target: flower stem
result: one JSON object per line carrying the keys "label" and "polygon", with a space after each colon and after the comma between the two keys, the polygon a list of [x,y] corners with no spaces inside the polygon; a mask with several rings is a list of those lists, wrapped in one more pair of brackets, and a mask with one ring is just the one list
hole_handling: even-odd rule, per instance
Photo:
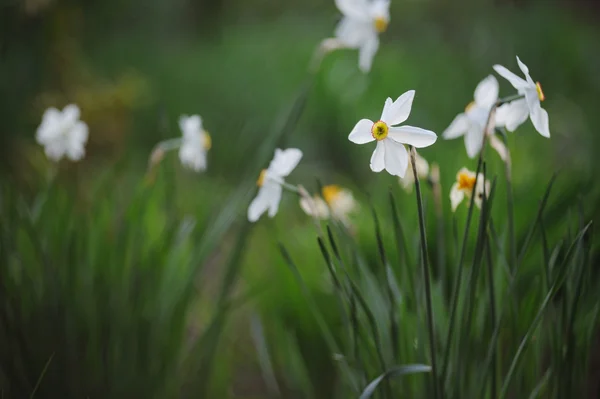
{"label": "flower stem", "polygon": [[512,272],[516,267],[517,258],[516,249],[515,229],[514,222],[514,195],[512,185],[512,166],[510,153],[507,141],[507,135],[505,129],[501,127],[500,131],[506,148],[506,155],[504,160],[505,166],[506,187],[507,195],[507,213],[508,223],[509,245],[510,262],[511,270]]}
{"label": "flower stem", "polygon": [[524,95],[520,94],[515,94],[517,95],[508,96],[500,99],[496,101],[496,106],[499,106],[506,103],[521,99],[525,97]]}
{"label": "flower stem", "polygon": [[428,255],[424,215],[420,185],[416,167],[415,154],[415,150],[411,147],[410,151],[411,161],[415,184],[419,221],[422,256],[423,273],[426,293],[426,300],[428,327],[431,358],[434,398],[437,399],[439,390],[438,385],[438,380],[436,354],[435,344],[434,323],[432,304],[430,273],[428,261]]}

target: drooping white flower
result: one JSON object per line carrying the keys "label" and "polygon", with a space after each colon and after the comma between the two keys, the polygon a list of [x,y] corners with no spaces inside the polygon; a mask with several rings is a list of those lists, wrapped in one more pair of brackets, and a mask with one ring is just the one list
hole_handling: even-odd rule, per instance
{"label": "drooping white flower", "polygon": [[[465,145],[468,156],[471,158],[475,157],[481,150],[488,121],[491,109],[498,100],[499,85],[497,80],[493,75],[489,75],[478,84],[474,93],[474,101],[468,104],[464,113],[458,114],[448,128],[443,132],[443,139],[453,139],[464,135]],[[495,125],[497,121],[490,121],[491,124]]]}
{"label": "drooping white flower", "polygon": [[489,195],[490,187],[489,181],[484,181],[484,176],[480,172],[476,180],[475,173],[465,168],[461,168],[457,174],[456,181],[453,185],[450,192],[450,196],[452,211],[454,212],[458,206],[463,200],[465,198],[470,199],[472,194],[473,188],[477,179],[477,187],[475,191],[475,196],[474,201],[477,206],[481,207],[485,186],[485,196]]}
{"label": "drooping white flower", "polygon": [[548,112],[541,107],[541,102],[545,100],[545,96],[542,90],[541,84],[534,82],[529,73],[529,68],[517,57],[517,62],[521,70],[525,76],[524,80],[503,66],[499,65],[494,65],[493,67],[497,73],[509,81],[519,94],[524,96],[524,98],[518,99],[499,107],[497,118],[502,120],[507,129],[512,132],[518,128],[529,117],[537,131],[544,137],[550,137]]}
{"label": "drooping white flower", "polygon": [[302,198],[299,204],[306,214],[321,219],[327,219],[330,217],[340,221],[346,225],[350,224],[349,215],[357,208],[357,204],[350,190],[345,189],[337,185],[327,185],[322,188],[322,197],[317,195],[312,197]]}
{"label": "drooping white flower", "polygon": [[299,149],[291,148],[286,150],[276,149],[274,157],[267,169],[262,170],[257,183],[259,190],[257,195],[250,205],[247,214],[249,221],[254,222],[258,220],[263,213],[268,211],[269,217],[274,217],[277,213],[282,194],[282,184],[284,184],[284,177],[288,176],[298,164],[302,156],[302,152]]}
{"label": "drooping white flower", "polygon": [[363,119],[358,122],[349,135],[349,140],[357,144],[364,144],[377,140],[377,146],[371,158],[370,167],[375,172],[381,172],[384,168],[389,174],[404,177],[408,166],[409,157],[404,144],[412,145],[417,148],[427,147],[435,143],[437,137],[434,132],[420,128],[406,125],[402,126],[395,126],[407,120],[410,114],[415,91],[411,90],[403,94],[394,102],[390,97],[386,100],[380,120],[374,122],[368,119]]}
{"label": "drooping white flower", "polygon": [[[398,179],[400,184],[406,192],[410,193],[415,182],[414,175],[412,169],[412,165],[411,158],[409,155],[409,160],[405,176]],[[429,175],[429,165],[426,159],[421,156],[415,151],[415,161],[418,179],[427,179]]]}
{"label": "drooping white flower", "polygon": [[36,141],[44,147],[45,153],[48,158],[54,161],[58,161],[65,156],[73,161],[77,161],[83,158],[85,154],[85,145],[88,139],[88,125],[80,120],[80,111],[77,105],[71,104],[65,107],[62,112],[52,107],[47,109],[44,114],[41,123],[36,132]]}
{"label": "drooping white flower", "polygon": [[378,35],[386,30],[389,23],[390,17],[389,12],[390,0],[335,0],[336,6],[344,16],[336,28],[335,36],[345,47],[359,49],[359,68],[364,72],[368,72],[371,68],[372,62],[379,46],[379,39]]}
{"label": "drooping white flower", "polygon": [[182,165],[191,169],[197,172],[205,170],[207,165],[206,159],[206,155],[212,144],[210,135],[203,128],[202,121],[199,115],[194,115],[190,116],[182,115],[179,120],[179,125],[182,132],[182,141],[179,150],[179,157]]}

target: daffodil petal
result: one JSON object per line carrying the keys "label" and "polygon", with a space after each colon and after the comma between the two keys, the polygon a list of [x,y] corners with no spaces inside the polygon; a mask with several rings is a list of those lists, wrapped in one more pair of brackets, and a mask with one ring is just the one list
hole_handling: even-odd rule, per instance
{"label": "daffodil petal", "polygon": [[363,144],[368,143],[375,140],[371,132],[374,122],[368,119],[361,119],[355,126],[347,138],[354,143],[359,144]]}
{"label": "daffodil petal", "polygon": [[282,187],[276,183],[272,185],[268,185],[269,193],[270,194],[268,210],[268,216],[272,218],[276,215],[278,210],[282,195]]}
{"label": "daffodil petal", "polygon": [[492,106],[498,99],[499,85],[497,79],[493,75],[489,75],[478,84],[474,93],[474,99],[476,104],[483,108],[488,108]]}
{"label": "daffodil petal", "polygon": [[525,99],[519,99],[507,104],[508,107],[505,113],[504,118],[504,122],[507,130],[511,132],[515,131],[518,127],[526,121],[529,114],[529,108]]}
{"label": "daffodil petal", "polygon": [[518,56],[516,56],[517,62],[519,67],[525,76],[526,78],[527,83],[528,83],[531,85],[535,85],[530,75],[528,67],[522,62]]}
{"label": "daffodil petal", "polygon": [[274,195],[277,196],[277,190],[281,191],[281,187],[276,184],[268,182],[266,182],[258,191],[257,195],[251,203],[248,209],[247,215],[250,222],[256,222],[264,212],[271,208],[271,201]]}
{"label": "daffodil petal", "polygon": [[372,155],[370,162],[370,166],[372,171],[377,172],[381,172],[385,167],[385,147],[382,141],[378,141],[375,149]]}
{"label": "daffodil petal", "polygon": [[528,105],[530,118],[536,130],[543,136],[548,138],[550,137],[549,126],[549,119],[547,111],[542,108],[539,100],[536,93],[527,93],[526,97]]}
{"label": "daffodil petal", "polygon": [[274,157],[269,166],[268,170],[274,175],[282,177],[288,176],[298,164],[302,158],[302,154],[301,150],[294,148],[290,148],[285,150],[277,149],[276,148]]}
{"label": "daffodil petal", "polygon": [[428,130],[412,126],[404,125],[405,126],[393,127],[389,129],[388,137],[398,143],[411,145],[417,148],[421,148],[429,146],[435,143],[437,139],[437,135],[433,132]]}
{"label": "daffodil petal", "polygon": [[515,89],[521,90],[527,87],[528,83],[523,79],[518,76],[501,65],[494,65],[493,67],[496,72],[507,80],[508,80]]}
{"label": "daffodil petal", "polygon": [[376,33],[373,32],[369,35],[362,44],[359,49],[359,68],[364,74],[370,71],[372,65],[373,59],[378,49],[379,45],[379,39]]}
{"label": "daffodil petal", "polygon": [[464,194],[462,190],[459,190],[458,185],[458,183],[454,183],[451,189],[450,194],[451,207],[453,212],[457,209],[458,205],[462,202],[464,198]]}
{"label": "daffodil petal", "polygon": [[387,100],[381,116],[382,121],[391,126],[400,124],[407,120],[410,114],[415,94],[415,90],[409,90],[403,94],[395,101],[390,104]]}
{"label": "daffodil petal", "polygon": [[459,113],[454,119],[448,128],[443,132],[442,137],[445,139],[453,139],[461,136],[465,134],[469,128],[470,124],[468,117],[463,113]]}
{"label": "daffodil petal", "polygon": [[384,162],[386,171],[392,175],[402,177],[407,173],[408,161],[408,154],[406,149],[403,144],[398,143],[393,140],[386,139],[383,140],[385,152]]}
{"label": "daffodil petal", "polygon": [[182,115],[179,119],[179,127],[182,132],[183,136],[187,137],[197,135],[202,129],[202,121],[199,115],[191,115],[193,116]]}
{"label": "daffodil petal", "polygon": [[70,104],[64,107],[62,114],[63,114],[64,122],[69,124],[74,123],[79,119],[80,114],[80,110],[78,106],[74,104]]}
{"label": "daffodil petal", "polygon": [[365,0],[335,0],[336,6],[341,13],[348,17],[353,18],[359,20],[367,20],[369,16],[368,14],[369,8],[369,3]]}
{"label": "daffodil petal", "polygon": [[482,147],[484,134],[482,129],[477,125],[472,125],[469,129],[465,135],[465,145],[467,154],[470,158],[474,158],[480,151]]}
{"label": "daffodil petal", "polygon": [[336,25],[335,34],[336,38],[345,46],[349,48],[359,48],[364,44],[367,38],[374,34],[371,22],[358,19],[354,19],[349,17],[345,17]]}

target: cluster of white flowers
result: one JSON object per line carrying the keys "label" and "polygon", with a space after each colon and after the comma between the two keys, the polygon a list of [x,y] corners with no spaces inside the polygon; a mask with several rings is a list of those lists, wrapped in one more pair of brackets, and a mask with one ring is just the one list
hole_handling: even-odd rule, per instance
{"label": "cluster of white flowers", "polygon": [[[536,130],[545,137],[550,137],[548,113],[540,106],[545,97],[540,84],[533,81],[525,64],[517,56],[517,62],[526,79],[519,77],[501,65],[494,65],[493,69],[517,90],[517,94],[509,98],[499,99],[499,83],[493,75],[489,75],[478,84],[474,93],[474,100],[457,116],[443,133],[445,140],[464,136],[467,155],[472,158],[481,152],[488,136],[492,145],[505,160],[507,149],[493,136],[495,128],[505,128],[511,132],[530,118]],[[402,124],[407,120],[411,112],[415,91],[410,89],[395,100],[387,97],[379,120],[359,119],[347,138],[353,143],[364,144],[376,141],[375,149],[370,159],[370,169],[375,172],[387,171],[390,175],[397,176],[401,185],[408,191],[412,190],[414,179],[410,157],[405,145],[417,148],[429,147],[437,141],[437,135],[430,130]],[[302,159],[302,152],[296,148],[284,149],[276,149],[273,160],[261,173],[257,183],[260,190],[248,209],[247,218],[254,223],[266,212],[270,217],[276,216],[284,187],[301,195],[300,207],[309,215],[317,219],[332,218],[349,225],[349,215],[358,207],[351,192],[336,185],[323,186],[321,195],[309,196],[302,187],[288,184],[284,181]],[[365,72],[369,71],[379,46],[379,34],[386,30],[390,20],[390,0],[334,0],[343,17],[335,30],[335,38],[324,39],[319,49],[329,51],[339,48],[359,49],[359,68]],[[65,157],[76,162],[84,157],[89,127],[81,121],[79,108],[72,104],[66,106],[62,112],[54,108],[47,109],[35,137],[43,147],[49,159],[58,161]],[[150,158],[151,167],[160,162],[167,151],[177,149],[183,166],[197,172],[205,170],[207,166],[207,153],[211,146],[211,137],[204,129],[200,115],[182,116],[178,119],[182,137],[164,141],[157,144]],[[453,212],[463,199],[475,194],[474,203],[480,207],[483,198],[489,191],[489,182],[482,176],[463,168],[459,171],[450,193],[451,205]],[[418,179],[430,179],[429,163],[415,151],[415,168]],[[437,181],[438,177],[429,181]]]}

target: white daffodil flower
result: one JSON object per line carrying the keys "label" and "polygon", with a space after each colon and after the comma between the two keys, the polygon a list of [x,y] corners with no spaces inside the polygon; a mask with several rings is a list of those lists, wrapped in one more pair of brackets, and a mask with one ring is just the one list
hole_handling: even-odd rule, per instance
{"label": "white daffodil flower", "polygon": [[463,200],[465,198],[470,199],[472,194],[476,179],[477,181],[477,187],[475,191],[475,197],[474,202],[480,209],[484,193],[484,186],[485,188],[485,194],[489,196],[490,185],[489,181],[484,181],[483,174],[479,173],[477,179],[475,173],[465,168],[461,168],[457,174],[456,181],[453,185],[450,192],[450,196],[452,211],[454,212],[458,206]]}
{"label": "white daffodil flower", "polygon": [[[412,169],[412,163],[410,155],[409,160],[405,176],[399,179],[399,183],[407,193],[413,192],[411,191],[415,181],[414,176]],[[428,178],[429,174],[429,165],[427,161],[415,151],[415,161],[417,173],[418,178],[424,180]]]}
{"label": "white daffodil flower", "polygon": [[503,66],[499,65],[492,66],[498,74],[507,79],[523,98],[505,104],[498,109],[498,118],[503,121],[508,131],[514,131],[529,117],[537,131],[544,137],[550,137],[548,112],[541,107],[541,102],[545,100],[545,96],[542,90],[541,84],[534,82],[529,73],[529,68],[517,57],[517,62],[521,70],[525,76],[524,80]]}
{"label": "white daffodil flower", "polygon": [[[444,139],[453,139],[464,135],[465,145],[467,153],[470,158],[474,158],[481,150],[483,143],[488,120],[492,108],[498,99],[499,85],[497,80],[493,75],[489,75],[478,84],[474,93],[474,101],[467,105],[464,112],[457,115],[450,125],[442,135]],[[494,125],[498,122],[495,121],[489,121]]]}
{"label": "white daffodil flower", "polygon": [[331,217],[340,221],[346,225],[350,225],[349,216],[356,208],[357,204],[350,190],[344,189],[337,185],[327,185],[322,188],[322,197],[316,195],[312,197],[302,198],[300,201],[300,206],[307,215],[315,217],[319,219],[327,219]]}
{"label": "white daffodil flower", "polygon": [[415,91],[411,90],[403,94],[394,102],[390,97],[386,100],[380,120],[374,122],[368,119],[363,119],[358,122],[349,135],[349,140],[357,144],[364,144],[377,140],[377,146],[371,158],[370,167],[375,172],[380,172],[384,169],[392,175],[404,177],[408,166],[409,157],[404,144],[411,145],[417,148],[427,147],[435,143],[437,137],[434,132],[420,128],[406,125],[402,126],[395,126],[407,120],[410,114]]}
{"label": "white daffodil flower", "polygon": [[298,149],[292,148],[287,150],[276,149],[273,159],[267,169],[262,170],[257,183],[259,190],[257,195],[250,205],[247,214],[249,221],[254,222],[258,220],[263,213],[268,211],[269,217],[274,217],[277,213],[282,194],[282,187],[285,183],[283,178],[288,176],[297,165],[302,157],[302,152]]}
{"label": "white daffodil flower", "polygon": [[62,112],[54,108],[48,108],[43,115],[42,121],[36,132],[36,141],[44,147],[45,153],[48,158],[57,162],[65,156],[73,161],[77,161],[83,158],[85,154],[85,145],[88,139],[88,126],[79,119],[80,115],[80,111],[77,105],[71,104],[65,107]]}
{"label": "white daffodil flower", "polygon": [[182,115],[179,120],[179,124],[182,134],[182,141],[179,150],[179,157],[183,166],[191,169],[197,172],[205,170],[207,166],[206,155],[212,144],[210,135],[203,128],[201,119],[199,115],[194,115],[190,116]]}
{"label": "white daffodil flower", "polygon": [[345,47],[359,50],[359,68],[364,72],[368,72],[371,68],[372,62],[379,46],[379,39],[378,35],[386,30],[390,19],[389,10],[390,0],[335,0],[336,6],[344,16],[336,27],[335,36]]}

